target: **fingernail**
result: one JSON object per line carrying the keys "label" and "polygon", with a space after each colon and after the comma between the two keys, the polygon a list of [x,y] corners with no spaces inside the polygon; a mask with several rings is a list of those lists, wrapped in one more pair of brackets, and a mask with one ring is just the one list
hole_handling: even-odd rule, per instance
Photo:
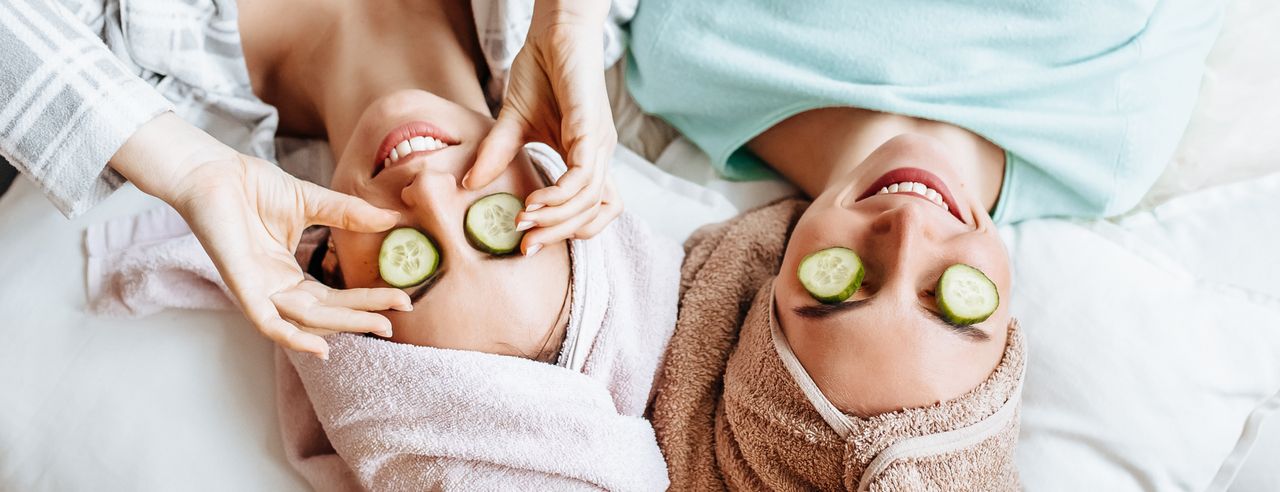
{"label": "fingernail", "polygon": [[377,333],[380,337],[388,338],[392,337],[393,333],[391,329],[389,329]]}
{"label": "fingernail", "polygon": [[470,189],[470,171],[468,171],[464,176],[462,179],[462,183],[464,188]]}
{"label": "fingernail", "polygon": [[403,305],[393,306],[392,309],[398,311],[404,312],[408,312],[413,310],[412,304],[407,304]]}
{"label": "fingernail", "polygon": [[534,244],[527,249],[524,256],[533,256],[542,248],[542,244]]}
{"label": "fingernail", "polygon": [[524,231],[530,229],[534,226],[534,222],[525,220],[527,221],[520,221],[516,227],[516,231]]}
{"label": "fingernail", "polygon": [[544,207],[544,204],[538,203],[532,203],[534,204],[529,204],[526,208],[525,212],[532,212],[540,209]]}
{"label": "fingernail", "polygon": [[325,351],[317,355],[317,357],[324,361],[328,361],[329,359],[329,355],[328,351]]}

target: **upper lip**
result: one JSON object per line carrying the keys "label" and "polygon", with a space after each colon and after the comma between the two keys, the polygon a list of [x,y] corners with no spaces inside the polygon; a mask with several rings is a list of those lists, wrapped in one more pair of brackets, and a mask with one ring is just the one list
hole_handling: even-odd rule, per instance
{"label": "upper lip", "polygon": [[384,137],[373,158],[373,174],[380,172],[384,165],[384,161],[390,157],[391,151],[400,142],[416,137],[430,137],[441,141],[450,146],[459,144],[458,139],[432,123],[421,121],[412,121],[398,126],[393,129]]}
{"label": "upper lip", "polygon": [[[918,182],[936,191],[947,205],[949,213],[962,223],[967,223],[960,213],[960,209],[946,185],[938,176],[926,170],[910,167],[902,167],[887,172],[871,184],[855,201],[861,200],[873,196],[882,188],[893,184],[905,182]],[[913,192],[899,192],[898,194],[905,194],[928,200],[924,197]]]}

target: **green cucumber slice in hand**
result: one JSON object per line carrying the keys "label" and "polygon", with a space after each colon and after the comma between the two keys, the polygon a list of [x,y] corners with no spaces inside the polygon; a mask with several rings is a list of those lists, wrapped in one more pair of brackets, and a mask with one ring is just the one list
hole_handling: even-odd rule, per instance
{"label": "green cucumber slice in hand", "polygon": [[995,312],[999,304],[999,295],[996,285],[980,270],[965,264],[955,264],[946,269],[939,280],[936,290],[936,298],[943,317],[951,323],[958,325],[970,325],[984,321]]}
{"label": "green cucumber slice in hand", "polygon": [[392,231],[384,239],[380,249],[378,261],[380,277],[393,287],[402,288],[419,284],[435,273],[439,263],[440,255],[435,245],[422,233],[412,228],[400,228]]}
{"label": "green cucumber slice in hand", "polygon": [[803,258],[798,269],[798,279],[811,296],[820,302],[830,304],[842,302],[858,290],[864,277],[865,270],[860,259],[852,250],[841,247],[832,247],[812,253]]}
{"label": "green cucumber slice in hand", "polygon": [[505,255],[516,251],[525,232],[516,230],[515,217],[525,207],[519,198],[509,193],[501,192],[488,195],[477,200],[467,209],[464,227],[467,239],[475,248],[484,252],[497,255]]}

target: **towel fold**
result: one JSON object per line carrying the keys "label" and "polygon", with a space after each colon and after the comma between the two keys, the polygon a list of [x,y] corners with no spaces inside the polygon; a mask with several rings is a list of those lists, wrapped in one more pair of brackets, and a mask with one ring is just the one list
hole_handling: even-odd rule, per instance
{"label": "towel fold", "polygon": [[1009,341],[1001,361],[987,380],[963,396],[928,407],[907,409],[863,418],[842,413],[820,391],[793,354],[774,317],[772,288],[791,230],[809,204],[805,200],[787,199],[744,214],[729,222],[700,230],[686,244],[688,256],[682,270],[680,321],[670,344],[651,418],[668,463],[673,490],[770,489],[797,490],[1016,490],[1020,484],[1012,461],[1017,432],[1025,344],[1015,321],[1009,328]]}
{"label": "towel fold", "polygon": [[347,490],[362,488],[374,490],[493,490],[517,488],[535,490],[663,490],[667,487],[666,468],[647,420],[619,412],[605,382],[564,368],[513,357],[399,344],[362,336],[344,334],[330,337],[332,359],[327,362],[303,354],[282,352],[277,361],[279,408],[288,457],[316,489]]}
{"label": "towel fold", "polygon": [[211,260],[180,215],[172,208],[165,206],[131,216],[91,225],[87,228],[85,238],[87,299],[89,312],[100,315],[133,318],[146,316],[168,308],[193,309],[235,309],[230,294]]}

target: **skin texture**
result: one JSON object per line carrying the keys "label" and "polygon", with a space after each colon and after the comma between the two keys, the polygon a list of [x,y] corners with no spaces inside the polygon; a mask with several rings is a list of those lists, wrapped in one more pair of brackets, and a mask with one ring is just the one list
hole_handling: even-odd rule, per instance
{"label": "skin texture", "polygon": [[[241,3],[242,38],[256,94],[280,108],[282,127],[305,136],[326,136],[338,161],[331,188],[400,214],[396,227],[414,227],[433,239],[442,256],[438,278],[409,312],[382,312],[391,321],[393,341],[545,359],[553,357],[563,336],[569,269],[566,242],[546,240],[540,255],[496,258],[476,250],[466,242],[462,221],[468,206],[479,197],[502,190],[524,198],[544,186],[524,155],[519,153],[491,183],[470,191],[459,184],[475,160],[479,144],[493,126],[481,85],[483,69],[468,5],[459,1],[369,2],[252,0]],[[388,287],[377,274],[377,253],[385,234],[335,230],[331,236],[346,288]],[[373,176],[378,147],[391,130],[411,121],[430,122],[456,139],[456,144],[431,153],[413,156]]]}
{"label": "skin texture", "polygon": [[[780,327],[801,363],[830,401],[843,411],[862,416],[925,406],[959,397],[985,380],[998,364],[1007,338],[1011,277],[1008,256],[988,212],[996,201],[1003,170],[1003,154],[998,147],[963,129],[941,123],[854,109],[824,109],[802,114],[774,127],[751,143],[751,148],[815,199],[792,231],[774,291]],[[866,266],[864,284],[845,304],[862,302],[859,307],[824,316],[804,315],[796,310],[819,304],[804,289],[795,275],[802,257],[833,245],[855,250]],[[940,311],[933,293],[943,271],[954,263],[966,263],[981,270],[996,283],[1001,302],[997,312],[965,333],[946,326],[930,314]],[[929,201],[902,195],[875,196],[857,200],[881,175],[900,167],[915,167],[934,173],[946,184],[958,205],[963,222]]]}

